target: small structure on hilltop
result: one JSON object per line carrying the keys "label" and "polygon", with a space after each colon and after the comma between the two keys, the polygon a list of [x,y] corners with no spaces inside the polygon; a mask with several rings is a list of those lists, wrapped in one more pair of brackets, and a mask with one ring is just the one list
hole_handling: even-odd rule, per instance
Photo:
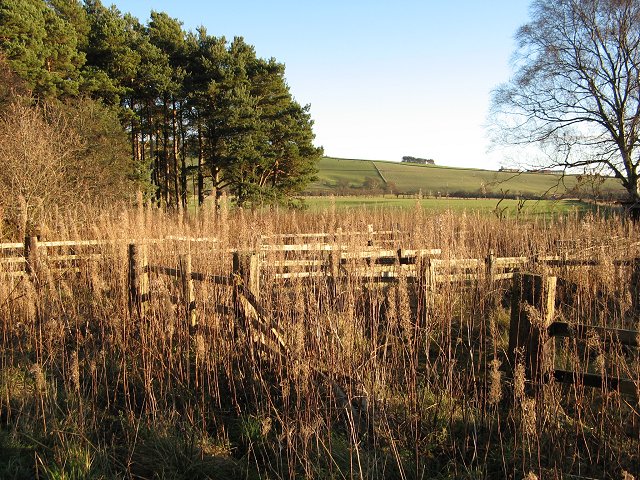
{"label": "small structure on hilltop", "polygon": [[402,163],[409,163],[427,165],[435,165],[435,160],[431,159],[427,159],[414,157],[410,156],[403,156],[402,159]]}

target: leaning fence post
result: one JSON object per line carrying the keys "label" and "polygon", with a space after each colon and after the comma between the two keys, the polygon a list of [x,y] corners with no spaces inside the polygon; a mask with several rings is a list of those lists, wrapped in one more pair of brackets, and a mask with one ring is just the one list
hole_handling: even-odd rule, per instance
{"label": "leaning fence post", "polygon": [[[259,255],[254,253],[242,252],[234,252],[233,257],[233,272],[237,282],[234,291],[234,303],[239,317],[244,318],[251,317],[256,318],[258,314],[255,307],[252,304],[252,300],[258,302],[260,294],[260,268]],[[253,299],[247,297],[249,296],[253,297]]]}
{"label": "leaning fence post", "polygon": [[179,255],[179,267],[182,286],[182,291],[186,312],[186,319],[191,333],[194,333],[197,327],[197,318],[196,307],[195,290],[192,275],[192,270],[191,253]]}
{"label": "leaning fence post", "polygon": [[246,333],[255,341],[261,341],[265,343],[264,335],[261,336],[256,329],[259,320],[258,305],[260,283],[259,282],[260,269],[259,254],[244,252],[234,252],[233,257],[233,273],[235,278],[234,299],[234,306],[236,310],[236,317],[241,321]]}
{"label": "leaning fence post", "polygon": [[130,243],[128,247],[128,268],[129,290],[129,308],[131,313],[137,311],[138,315],[142,317],[146,314],[148,308],[149,294],[149,278],[147,254],[147,245],[138,245],[134,243]]}
{"label": "leaning fence post", "polygon": [[547,330],[553,319],[555,307],[556,277],[516,273],[513,281],[508,353],[511,366],[514,370],[518,361],[524,364],[526,377],[536,384],[540,382],[547,371],[553,367],[554,353],[552,346],[547,344],[548,337]]}

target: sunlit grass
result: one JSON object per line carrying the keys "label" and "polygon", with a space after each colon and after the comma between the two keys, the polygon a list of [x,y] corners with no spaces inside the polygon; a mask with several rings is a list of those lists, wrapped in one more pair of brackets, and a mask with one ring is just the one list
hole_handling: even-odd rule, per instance
{"label": "sunlit grass", "polygon": [[[179,280],[151,273],[151,297],[143,319],[128,307],[127,240],[155,239],[148,249],[150,265],[177,268],[179,255],[191,250],[193,271],[204,275],[232,276],[232,248],[255,253],[266,234],[320,231],[343,236],[340,241],[354,253],[368,252],[367,226],[394,232],[388,249],[442,248],[443,269],[450,258],[485,259],[491,250],[496,256],[581,255],[606,260],[596,267],[565,267],[551,271],[532,264],[533,272],[559,275],[557,315],[566,322],[638,328],[633,272],[628,266],[618,267],[606,259],[637,256],[638,227],[622,219],[599,217],[588,212],[577,215],[492,215],[497,202],[477,200],[487,210],[453,209],[465,202],[455,199],[406,200],[400,208],[343,208],[339,199],[324,199],[329,205],[294,211],[275,209],[201,211],[198,216],[148,209],[95,212],[87,218],[52,217],[46,229],[49,239],[100,238],[111,242],[97,248],[101,258],[81,265],[79,273],[43,271],[38,283],[16,278],[0,281],[0,478],[390,478],[525,478],[531,471],[539,478],[622,478],[622,471],[638,474],[640,443],[636,402],[617,391],[549,383],[535,388],[519,375],[511,375],[508,353],[510,282],[458,281],[428,286],[421,276],[384,284],[367,282],[359,272],[372,266],[365,260],[349,260],[340,266],[337,278],[320,277],[275,281],[274,263],[291,257],[277,252],[263,253],[260,301],[264,309],[262,334],[235,315],[233,289],[208,280],[195,282],[197,328],[190,330]],[[615,347],[595,336],[584,342],[557,341],[559,367],[639,379],[638,352]],[[276,354],[255,342],[274,328],[285,346]],[[326,252],[306,252],[310,261],[329,262]],[[428,206],[450,202],[444,212]],[[202,241],[185,243],[183,237],[197,237]]]}

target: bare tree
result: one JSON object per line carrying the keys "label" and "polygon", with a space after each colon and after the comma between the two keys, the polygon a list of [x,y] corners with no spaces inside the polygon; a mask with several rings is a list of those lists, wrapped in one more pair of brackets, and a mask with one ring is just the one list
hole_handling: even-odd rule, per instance
{"label": "bare tree", "polygon": [[0,207],[3,211],[3,216],[18,233],[39,226],[52,211],[74,210],[81,206],[102,206],[130,198],[138,184],[132,179],[135,175],[128,152],[126,135],[111,112],[96,102],[84,99],[76,99],[72,105],[59,104],[34,106],[30,98],[17,97],[0,114]]}
{"label": "bare tree", "polygon": [[2,163],[0,170],[0,204],[4,206],[5,212],[11,218],[25,217],[25,221],[37,222],[48,206],[65,204],[72,197],[73,191],[69,186],[67,165],[70,159],[78,150],[77,136],[62,123],[54,126],[44,120],[41,112],[23,102],[14,102],[0,118],[0,156]]}
{"label": "bare tree", "polygon": [[638,141],[640,133],[640,3],[636,0],[535,0],[532,5],[530,22],[519,29],[516,35],[517,49],[514,59],[515,73],[513,78],[494,92],[492,117],[500,140],[510,144],[524,144],[537,143],[553,152],[546,166],[566,169],[582,169],[614,175],[627,191],[631,201],[640,202]]}

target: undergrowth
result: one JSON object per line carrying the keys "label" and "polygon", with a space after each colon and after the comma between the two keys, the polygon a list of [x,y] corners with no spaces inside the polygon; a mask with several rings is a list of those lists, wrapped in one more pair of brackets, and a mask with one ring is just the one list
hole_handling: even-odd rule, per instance
{"label": "undergrowth", "polygon": [[[222,210],[189,217],[144,209],[99,213],[86,220],[55,217],[42,229],[49,239],[101,239],[110,241],[90,248],[101,256],[61,272],[46,262],[35,278],[3,275],[0,289],[0,478],[100,479],[347,478],[631,478],[640,474],[640,422],[637,400],[614,390],[548,382],[533,388],[520,366],[508,364],[509,282],[452,281],[427,290],[423,281],[400,273],[397,282],[374,284],[356,273],[368,264],[359,260],[342,265],[340,278],[316,277],[275,281],[269,266],[286,257],[280,252],[265,252],[260,300],[271,327],[278,329],[286,354],[274,354],[236,313],[232,288],[207,280],[196,283],[197,328],[189,328],[179,280],[151,273],[151,301],[142,316],[129,308],[126,238],[149,243],[149,264],[178,268],[180,254],[191,251],[194,272],[210,275],[231,275],[231,249],[256,250],[263,235],[310,232],[338,232],[350,251],[367,251],[366,238],[348,232],[367,232],[367,224],[391,232],[389,248],[442,248],[441,259],[521,256],[571,254],[605,259],[637,256],[638,229],[624,220],[578,217],[518,221],[463,214],[426,214],[417,206],[412,212],[354,211],[348,213]],[[560,277],[556,316],[566,321],[638,330],[633,269],[605,261],[590,267],[566,267],[538,272]],[[638,382],[638,351],[604,343],[601,337],[582,342],[556,340],[556,364],[575,370],[612,373]],[[6,271],[17,266],[3,262]],[[314,259],[327,260],[320,251]]]}

